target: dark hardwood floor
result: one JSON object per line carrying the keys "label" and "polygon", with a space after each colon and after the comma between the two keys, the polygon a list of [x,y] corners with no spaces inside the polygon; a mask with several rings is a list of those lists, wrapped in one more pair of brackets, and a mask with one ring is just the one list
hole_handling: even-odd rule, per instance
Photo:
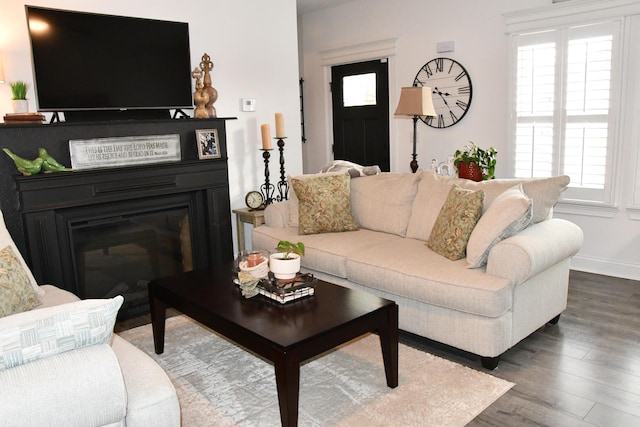
{"label": "dark hardwood floor", "polygon": [[[640,426],[640,282],[573,271],[570,276],[568,306],[557,325],[548,325],[540,329],[504,354],[497,369],[489,374],[516,383],[514,387],[468,425],[477,426]],[[410,334],[401,333],[401,342],[484,372],[477,357]],[[148,315],[116,324],[116,332],[150,322]]]}

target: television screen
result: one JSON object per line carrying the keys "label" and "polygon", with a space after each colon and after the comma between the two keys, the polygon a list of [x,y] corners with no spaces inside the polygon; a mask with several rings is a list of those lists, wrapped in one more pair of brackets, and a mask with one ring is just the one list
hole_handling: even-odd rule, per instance
{"label": "television screen", "polygon": [[38,111],[59,112],[114,110],[144,110],[192,108],[191,70],[188,23],[175,22],[67,11],[26,6],[27,18],[31,45],[35,87]]}

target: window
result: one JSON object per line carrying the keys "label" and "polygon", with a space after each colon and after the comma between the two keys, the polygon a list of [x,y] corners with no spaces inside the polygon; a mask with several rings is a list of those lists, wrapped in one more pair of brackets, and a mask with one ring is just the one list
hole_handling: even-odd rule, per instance
{"label": "window", "polygon": [[616,146],[617,104],[620,83],[619,48],[620,20],[605,23],[568,27],[532,33],[513,35],[514,78],[513,171],[515,177],[542,177],[563,174],[569,175],[572,181],[563,199],[608,204],[612,203],[613,160]]}
{"label": "window", "polygon": [[367,74],[362,74],[346,76],[343,79],[343,97],[344,107],[365,106],[376,105],[376,91],[377,87],[376,78],[376,73],[365,73]]}

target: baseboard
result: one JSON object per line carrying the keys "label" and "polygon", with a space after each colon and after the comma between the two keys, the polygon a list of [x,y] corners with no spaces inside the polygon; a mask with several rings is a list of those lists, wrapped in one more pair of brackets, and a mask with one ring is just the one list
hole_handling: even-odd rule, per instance
{"label": "baseboard", "polygon": [[634,280],[640,280],[640,264],[625,263],[599,258],[576,255],[571,261],[570,268],[574,270],[597,274]]}

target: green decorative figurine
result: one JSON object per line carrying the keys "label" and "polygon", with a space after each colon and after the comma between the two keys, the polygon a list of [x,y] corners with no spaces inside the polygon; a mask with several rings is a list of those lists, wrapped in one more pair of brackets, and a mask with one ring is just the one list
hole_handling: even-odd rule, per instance
{"label": "green decorative figurine", "polygon": [[47,173],[51,172],[68,171],[72,171],[72,169],[68,168],[61,164],[54,158],[47,153],[46,149],[42,148],[38,149],[39,158],[43,160],[42,169]]}
{"label": "green decorative figurine", "polygon": [[26,176],[37,174],[41,171],[44,161],[43,159],[39,157],[33,160],[28,160],[20,157],[13,153],[7,148],[3,148],[3,150],[14,162],[19,172]]}

